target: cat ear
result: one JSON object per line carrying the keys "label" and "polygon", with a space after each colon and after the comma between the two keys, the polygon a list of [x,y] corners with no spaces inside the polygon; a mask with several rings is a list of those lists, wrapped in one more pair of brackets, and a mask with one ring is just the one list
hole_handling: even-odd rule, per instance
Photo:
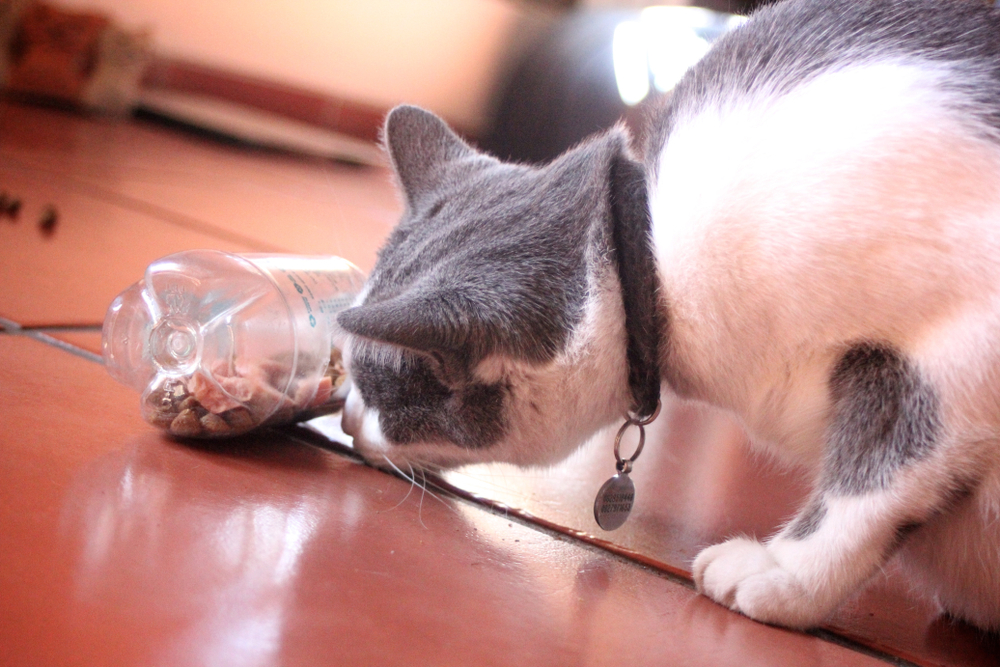
{"label": "cat ear", "polygon": [[385,119],[384,139],[396,173],[411,204],[436,186],[445,165],[456,160],[478,154],[452,131],[441,119],[432,113],[417,107],[404,105],[394,108]]}
{"label": "cat ear", "polygon": [[419,294],[401,296],[378,303],[361,305],[341,312],[336,319],[340,327],[350,333],[372,340],[390,344],[422,354],[430,360],[437,375],[447,386],[455,386],[469,379],[469,373],[473,363],[484,354],[482,328],[475,323],[475,314],[467,310],[467,304],[447,303],[442,295]]}
{"label": "cat ear", "polygon": [[465,304],[449,303],[439,294],[418,292],[404,294],[384,301],[354,307],[341,312],[336,319],[340,327],[352,334],[421,352],[447,352],[461,348],[467,344],[474,328],[472,314]]}

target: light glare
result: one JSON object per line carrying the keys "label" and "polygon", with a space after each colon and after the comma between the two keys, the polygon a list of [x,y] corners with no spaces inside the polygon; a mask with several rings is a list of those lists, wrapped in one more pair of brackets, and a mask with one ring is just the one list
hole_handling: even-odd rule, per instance
{"label": "light glare", "polygon": [[625,104],[632,106],[642,101],[650,92],[649,67],[646,38],[643,27],[638,21],[625,21],[616,26],[613,37],[612,49],[615,77],[620,97]]}

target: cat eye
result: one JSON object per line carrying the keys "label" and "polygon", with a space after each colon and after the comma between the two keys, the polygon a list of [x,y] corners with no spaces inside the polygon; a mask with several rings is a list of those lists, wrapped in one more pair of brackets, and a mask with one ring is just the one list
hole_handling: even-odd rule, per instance
{"label": "cat eye", "polygon": [[441,352],[436,350],[431,350],[425,354],[430,363],[431,370],[440,382],[447,387],[456,387],[468,380],[468,374],[460,362],[458,358]]}
{"label": "cat eye", "polygon": [[432,205],[428,211],[426,215],[427,218],[432,218],[437,216],[442,210],[445,204],[444,200],[439,200]]}

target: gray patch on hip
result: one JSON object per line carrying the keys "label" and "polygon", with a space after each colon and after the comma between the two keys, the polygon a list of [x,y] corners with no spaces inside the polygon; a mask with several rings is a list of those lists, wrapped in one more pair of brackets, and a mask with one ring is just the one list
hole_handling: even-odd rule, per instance
{"label": "gray patch on hip", "polygon": [[896,472],[902,467],[926,456],[934,449],[941,431],[938,396],[908,361],[892,347],[878,343],[861,343],[848,350],[834,368],[829,382],[833,403],[833,418],[829,432],[822,487],[838,495],[855,495],[888,488]]}

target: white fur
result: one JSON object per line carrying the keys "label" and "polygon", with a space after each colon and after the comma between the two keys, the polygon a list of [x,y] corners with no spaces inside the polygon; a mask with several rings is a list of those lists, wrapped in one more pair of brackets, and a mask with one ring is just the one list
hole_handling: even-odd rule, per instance
{"label": "white fur", "polygon": [[346,433],[354,434],[355,442],[364,443],[364,446],[370,457],[377,461],[379,456],[390,453],[391,447],[382,434],[378,421],[379,415],[378,410],[365,406],[359,391],[351,391],[348,396],[343,409],[342,424],[342,429]]}
{"label": "white fur", "polygon": [[1000,551],[1000,472],[995,467],[990,478],[983,483],[980,492],[946,514],[937,517],[907,541],[900,554],[905,568],[916,589],[939,604],[940,608],[982,627],[997,627],[1000,581],[998,562]]}
{"label": "white fur", "polygon": [[[946,435],[931,458],[900,473],[889,489],[853,497],[826,497],[826,514],[817,531],[801,540],[782,532],[764,544],[741,538],[705,549],[694,562],[695,582],[710,597],[759,620],[800,627],[818,624],[878,569],[893,546],[896,528],[908,522],[931,522],[902,551],[924,590],[952,612],[985,627],[1000,627],[1000,523],[997,519],[1000,415],[1000,152],[956,120],[939,85],[948,72],[886,62],[830,73],[782,98],[712,109],[680,122],[661,155],[651,203],[659,268],[671,308],[671,364],[697,397],[730,409],[743,420],[759,445],[819,470],[829,407],[827,383],[834,362],[849,344],[861,340],[885,341],[902,351],[940,393]],[[935,517],[956,479],[979,479],[986,476],[952,520]]]}

